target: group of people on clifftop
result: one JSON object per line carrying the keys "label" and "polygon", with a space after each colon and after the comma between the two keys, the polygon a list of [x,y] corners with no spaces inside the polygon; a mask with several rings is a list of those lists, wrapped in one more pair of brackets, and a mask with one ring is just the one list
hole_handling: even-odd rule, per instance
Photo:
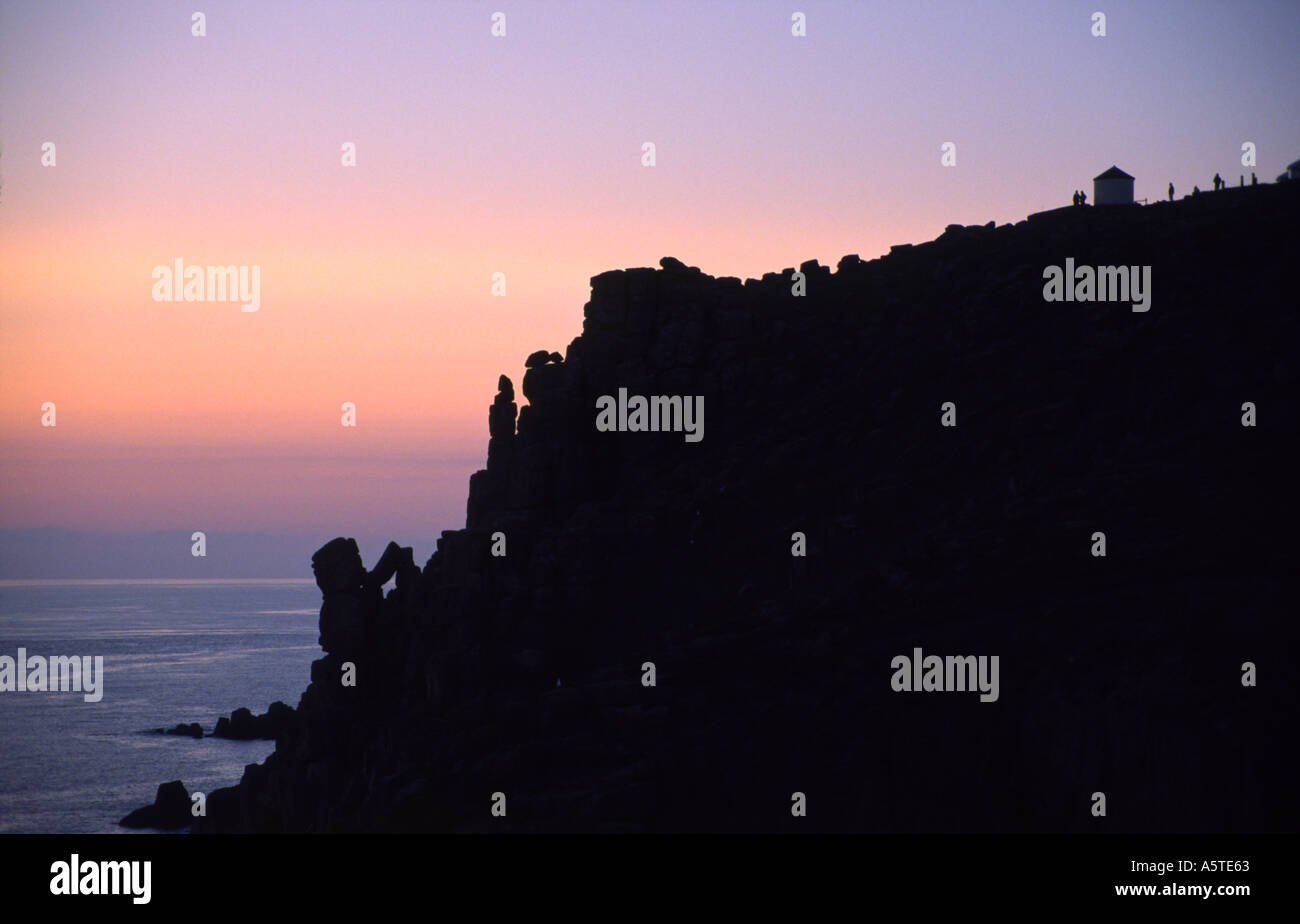
{"label": "group of people on clifftop", "polygon": [[[1217,191],[1226,188],[1227,184],[1217,172],[1212,179],[1213,191]],[[1175,188],[1171,180],[1168,186],[1167,192],[1169,201],[1173,202],[1175,195]],[[1254,186],[1258,184],[1256,174],[1252,171],[1250,185]],[[1198,196],[1201,192],[1198,186],[1193,186],[1192,196]],[[1239,186],[1245,186],[1244,174],[1239,176]]]}
{"label": "group of people on clifftop", "polygon": [[[1075,190],[1072,196],[1072,205],[1078,206],[1087,204],[1087,194],[1080,190]],[[1218,191],[1227,187],[1226,181],[1216,172],[1212,179],[1213,191]],[[1175,187],[1171,180],[1168,186],[1168,200],[1172,202],[1175,197]],[[1258,185],[1256,174],[1252,171],[1250,178],[1250,186]],[[1199,187],[1194,185],[1191,195],[1195,197],[1201,194]],[[1239,185],[1245,187],[1244,174],[1239,177]]]}

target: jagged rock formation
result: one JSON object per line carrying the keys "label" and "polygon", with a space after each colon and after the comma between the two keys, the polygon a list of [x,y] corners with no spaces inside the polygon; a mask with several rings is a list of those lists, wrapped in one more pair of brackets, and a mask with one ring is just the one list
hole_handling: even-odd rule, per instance
{"label": "jagged rock formation", "polygon": [[[395,543],[368,573],[352,539],[334,539],[311,559],[322,594],[320,661],[272,756],[233,788],[212,793],[197,831],[488,830],[1210,831],[1294,828],[1295,676],[1293,479],[1298,327],[1292,274],[1300,184],[1233,190],[1145,208],[1068,208],[1013,225],[951,226],[938,239],[870,261],[804,262],[807,297],[791,297],[791,269],[756,280],[711,277],[678,261],[594,276],[582,332],[561,357],[541,349],[528,358],[521,411],[506,375],[490,408],[487,467],[471,478],[465,529],[445,532],[423,570]],[[893,693],[890,658],[913,651],[1001,656],[1001,698],[987,705],[971,694]],[[597,433],[595,399],[623,387],[636,394],[705,396],[706,438],[692,445],[676,433]],[[1152,265],[1152,309],[1141,315],[1125,304],[1045,303],[1042,270],[1069,257],[1084,265]],[[1261,664],[1258,688],[1238,682],[1245,660]],[[1108,793],[1108,817],[1091,817],[1092,792]],[[1108,557],[1089,554],[1094,530],[1107,532]],[[940,404],[955,402],[958,426],[940,427]],[[807,793],[808,817],[790,815],[792,792]],[[1258,406],[1259,426],[1240,426],[1243,401]],[[807,558],[791,557],[793,532],[807,534]],[[507,817],[490,816],[492,793],[507,795]],[[655,662],[657,686],[642,686],[643,662]],[[492,555],[495,532],[505,534],[506,555]]]}

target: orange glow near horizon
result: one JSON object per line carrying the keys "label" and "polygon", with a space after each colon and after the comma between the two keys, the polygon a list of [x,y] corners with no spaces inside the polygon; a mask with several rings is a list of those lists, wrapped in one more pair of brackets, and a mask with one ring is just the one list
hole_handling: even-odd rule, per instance
{"label": "orange glow near horizon", "polygon": [[[1300,120],[1290,87],[1299,20],[1293,4],[1254,18],[1192,2],[1116,15],[1103,42],[1074,4],[847,4],[811,14],[808,36],[791,38],[788,8],[775,3],[514,3],[507,39],[492,39],[486,12],[474,4],[276,4],[211,0],[206,38],[189,34],[189,12],[161,0],[114,6],[74,1],[0,7],[0,112],[4,112],[0,211],[0,528],[189,529],[200,515],[227,528],[282,530],[350,523],[376,533],[461,527],[469,473],[485,464],[488,410],[501,372],[519,384],[524,357],[538,348],[562,352],[580,332],[591,276],[672,256],[715,276],[755,277],[814,259],[831,266],[849,252],[871,260],[897,243],[932,240],[950,223],[1012,222],[1061,204],[1112,162],[1138,177],[1137,197],[1162,197],[1168,181],[1188,190],[1218,170],[1234,181],[1241,137],[1257,143],[1263,180],[1300,151]],[[188,265],[260,266],[260,310],[242,313],[237,302],[153,302],[151,269],[180,258]],[[356,403],[358,427],[340,426],[342,402]],[[940,144],[957,143],[957,166],[940,165]],[[491,296],[492,273],[506,273],[507,296]],[[57,427],[41,427],[43,403],[55,403]],[[341,164],[342,143],[357,144],[356,167]],[[640,164],[644,141],[656,143],[655,167]],[[57,144],[57,165],[41,165],[45,143]]]}

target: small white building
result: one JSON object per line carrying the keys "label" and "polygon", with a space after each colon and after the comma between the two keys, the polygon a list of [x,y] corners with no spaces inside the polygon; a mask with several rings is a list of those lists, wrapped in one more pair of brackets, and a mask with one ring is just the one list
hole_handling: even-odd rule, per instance
{"label": "small white building", "polygon": [[1121,170],[1117,166],[1113,166],[1094,178],[1094,190],[1093,201],[1095,205],[1134,204],[1134,178]]}

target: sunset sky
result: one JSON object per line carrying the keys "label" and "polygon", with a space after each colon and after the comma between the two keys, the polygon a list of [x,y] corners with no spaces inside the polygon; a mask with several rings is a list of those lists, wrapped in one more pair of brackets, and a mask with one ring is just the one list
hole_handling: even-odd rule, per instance
{"label": "sunset sky", "polygon": [[[832,265],[846,253],[877,257],[895,243],[931,240],[950,223],[1008,222],[1063,204],[1113,162],[1135,176],[1137,198],[1208,188],[1216,170],[1235,185],[1244,141],[1257,145],[1259,180],[1270,181],[1300,154],[1300,3],[1279,2],[737,2],[605,2],[71,3],[0,3],[0,528],[385,535],[413,545],[422,563],[439,531],[463,526],[468,476],[485,460],[488,410],[500,372],[518,381],[528,352],[563,349],[579,333],[591,275],[675,256],[714,275],[756,276],[813,259]],[[180,258],[188,264],[260,265],[261,310],[245,314],[236,302],[154,302],[151,269]],[[358,427],[340,426],[342,402],[357,404]],[[807,37],[791,36],[791,11],[807,14]],[[957,143],[957,166],[939,164],[944,141]],[[206,13],[206,37],[190,35],[193,10]],[[42,403],[57,405],[57,427],[41,427]],[[1091,35],[1092,11],[1106,13],[1106,37]],[[356,143],[357,166],[340,165],[342,143]],[[506,13],[506,37],[489,34],[495,10]],[[507,296],[491,296],[492,273],[506,273]],[[644,141],[656,144],[657,166],[640,165]],[[41,166],[44,142],[56,143],[57,166]]]}

